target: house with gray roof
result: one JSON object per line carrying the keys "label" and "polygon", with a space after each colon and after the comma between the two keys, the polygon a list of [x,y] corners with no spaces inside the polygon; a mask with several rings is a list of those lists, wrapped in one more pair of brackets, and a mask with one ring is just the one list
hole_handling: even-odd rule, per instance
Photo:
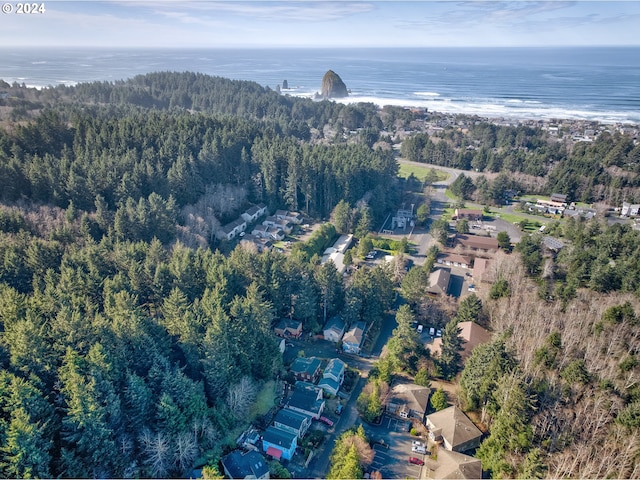
{"label": "house with gray roof", "polygon": [[307,381],[313,383],[317,382],[320,374],[321,361],[315,357],[298,357],[293,362],[289,370],[294,376],[296,380],[303,381]]}
{"label": "house with gray roof", "polygon": [[445,449],[457,452],[463,452],[479,446],[483,434],[458,406],[452,406],[427,416],[427,426],[430,431],[429,436],[433,441],[437,441],[441,438]]}
{"label": "house with gray roof", "polygon": [[325,406],[325,402],[323,399],[322,389],[318,388],[311,389],[309,388],[299,388],[297,383],[304,383],[302,382],[297,382],[293,392],[287,402],[286,407],[300,413],[310,416],[317,420],[322,414]]}
{"label": "house with gray roof", "polygon": [[257,452],[253,450],[247,452],[243,452],[239,450],[234,450],[222,458],[222,463],[225,475],[232,479],[270,479],[269,468],[263,456]]}
{"label": "house with gray roof", "polygon": [[345,323],[340,316],[334,316],[328,320],[324,327],[323,331],[324,339],[331,342],[338,343],[342,338],[344,334],[345,330]]}
{"label": "house with gray roof", "polygon": [[274,419],[274,426],[280,429],[294,434],[299,438],[303,438],[312,423],[311,417],[291,409],[286,408],[280,410],[276,415]]}
{"label": "house with gray roof", "polygon": [[291,460],[295,452],[297,445],[297,436],[294,434],[278,428],[274,426],[269,426],[263,434],[262,438],[263,450],[267,455],[279,460],[283,459],[287,460]]}
{"label": "house with gray roof", "polygon": [[429,285],[427,288],[427,293],[432,296],[447,295],[450,282],[450,272],[445,269],[437,269],[430,273],[429,278]]}
{"label": "house with gray roof", "polygon": [[323,377],[318,384],[318,387],[322,388],[326,393],[333,395],[337,395],[338,391],[344,380],[344,376],[346,368],[346,363],[339,359],[335,358],[330,360],[323,373]]}
{"label": "house with gray roof", "polygon": [[364,340],[367,326],[366,322],[356,322],[349,331],[345,333],[342,339],[342,348],[345,353],[359,354]]}

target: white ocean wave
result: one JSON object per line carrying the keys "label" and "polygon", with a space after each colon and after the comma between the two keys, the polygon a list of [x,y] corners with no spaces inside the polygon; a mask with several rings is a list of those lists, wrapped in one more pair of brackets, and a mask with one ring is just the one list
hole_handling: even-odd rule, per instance
{"label": "white ocean wave", "polygon": [[536,101],[528,101],[512,102],[508,100],[492,99],[446,98],[421,99],[385,98],[362,95],[364,96],[353,96],[335,100],[340,103],[349,104],[361,102],[372,103],[379,106],[392,105],[408,108],[425,108],[430,111],[453,114],[468,114],[494,118],[498,117],[526,119],[558,119],[563,118],[580,120],[599,121],[605,123],[640,123],[640,116],[636,115],[635,117],[628,112],[606,111],[599,111],[576,108],[567,108],[556,106],[546,106]]}
{"label": "white ocean wave", "polygon": [[432,97],[436,97],[440,96],[440,94],[436,92],[414,92],[414,95],[421,96]]}

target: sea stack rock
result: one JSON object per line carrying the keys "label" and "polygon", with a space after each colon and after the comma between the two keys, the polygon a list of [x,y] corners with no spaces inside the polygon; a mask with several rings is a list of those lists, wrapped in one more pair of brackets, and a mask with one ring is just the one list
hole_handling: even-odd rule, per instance
{"label": "sea stack rock", "polygon": [[348,96],[348,91],[346,86],[338,74],[330,70],[325,73],[322,80],[321,92],[322,98],[342,98]]}
{"label": "sea stack rock", "polygon": [[288,86],[288,82],[285,78],[285,80],[283,80],[282,87],[283,89],[287,89],[289,88]]}

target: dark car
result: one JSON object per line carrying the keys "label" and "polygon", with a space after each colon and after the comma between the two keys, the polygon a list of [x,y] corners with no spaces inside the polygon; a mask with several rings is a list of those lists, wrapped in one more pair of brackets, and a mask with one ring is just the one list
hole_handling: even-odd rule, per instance
{"label": "dark car", "polygon": [[409,463],[415,464],[416,465],[420,465],[420,466],[424,465],[424,461],[418,458],[414,457],[409,457]]}

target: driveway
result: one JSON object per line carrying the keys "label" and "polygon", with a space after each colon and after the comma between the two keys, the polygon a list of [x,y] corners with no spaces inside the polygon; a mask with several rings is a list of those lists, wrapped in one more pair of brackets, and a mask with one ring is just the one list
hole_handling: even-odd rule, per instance
{"label": "driveway", "polygon": [[412,423],[408,420],[384,415],[380,425],[362,424],[369,439],[380,442],[374,445],[375,456],[370,470],[379,471],[383,478],[422,478],[424,467],[408,463],[409,457],[415,457],[424,461],[425,455],[418,454],[411,451],[412,443],[417,438],[407,433]]}

